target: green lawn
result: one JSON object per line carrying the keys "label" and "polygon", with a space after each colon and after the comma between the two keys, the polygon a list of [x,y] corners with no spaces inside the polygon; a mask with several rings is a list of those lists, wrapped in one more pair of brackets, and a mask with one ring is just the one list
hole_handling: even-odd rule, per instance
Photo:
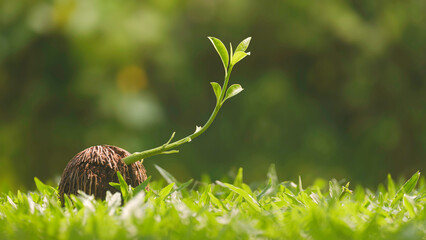
{"label": "green lawn", "polygon": [[218,181],[212,182],[208,180],[180,183],[170,174],[161,168],[157,167],[164,179],[150,182],[151,190],[147,192],[141,187],[134,189],[122,182],[115,187],[121,188],[122,194],[108,194],[106,201],[98,201],[84,194],[67,198],[63,208],[58,201],[56,187],[46,185],[35,178],[37,190],[32,192],[3,193],[0,198],[0,239],[204,239],[390,239],[426,239],[426,190],[424,177],[420,178],[420,173],[415,173],[407,182],[395,183],[389,175],[385,185],[380,184],[376,190],[367,189],[360,186],[353,187],[346,182],[317,180],[312,186],[303,186],[301,179],[297,182],[279,181],[272,165],[266,179],[265,183],[248,185],[243,182],[243,172],[241,168],[234,181],[229,183]]}

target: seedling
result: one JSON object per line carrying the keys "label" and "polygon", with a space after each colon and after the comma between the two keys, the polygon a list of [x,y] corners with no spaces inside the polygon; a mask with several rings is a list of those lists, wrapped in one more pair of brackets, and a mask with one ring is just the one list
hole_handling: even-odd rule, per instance
{"label": "seedling", "polygon": [[233,84],[228,87],[229,80],[233,67],[240,61],[251,53],[246,51],[252,38],[247,38],[238,45],[234,53],[231,43],[229,54],[225,46],[219,39],[212,37],[208,37],[219,55],[223,64],[225,72],[224,82],[222,86],[216,82],[211,82],[212,87],[216,98],[216,105],[209,119],[202,127],[196,126],[195,131],[191,134],[179,140],[172,142],[175,136],[174,131],[168,141],[159,147],[140,152],[136,152],[132,154],[121,148],[108,145],[101,145],[90,147],[77,154],[74,158],[70,160],[62,175],[59,187],[59,192],[62,203],[64,199],[64,194],[77,194],[79,190],[89,194],[93,194],[96,198],[105,199],[107,190],[114,192],[118,191],[108,183],[113,182],[118,182],[117,171],[121,172],[123,178],[128,185],[137,186],[147,179],[146,171],[142,163],[146,158],[161,154],[170,154],[180,152],[176,148],[185,143],[190,142],[208,129],[214,120],[225,101],[240,93],[244,89],[238,84]]}

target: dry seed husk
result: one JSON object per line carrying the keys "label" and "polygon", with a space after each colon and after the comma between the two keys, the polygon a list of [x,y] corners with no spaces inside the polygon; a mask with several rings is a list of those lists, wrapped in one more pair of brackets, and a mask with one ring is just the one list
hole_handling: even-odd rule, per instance
{"label": "dry seed husk", "polygon": [[59,196],[62,203],[64,203],[64,194],[70,195],[71,194],[77,195],[78,191],[80,190],[90,195],[94,195],[96,199],[105,199],[107,190],[113,193],[118,192],[115,188],[109,185],[109,182],[118,182],[117,171],[121,173],[127,184],[135,187],[147,179],[146,171],[142,163],[138,161],[130,165],[126,165],[122,159],[130,155],[128,151],[118,147],[109,145],[100,145],[87,148],[76,155],[71,159],[63,172],[59,186]]}

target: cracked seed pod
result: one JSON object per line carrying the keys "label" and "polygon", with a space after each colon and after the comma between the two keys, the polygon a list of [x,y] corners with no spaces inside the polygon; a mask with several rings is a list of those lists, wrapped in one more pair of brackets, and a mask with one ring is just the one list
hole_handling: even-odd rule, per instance
{"label": "cracked seed pod", "polygon": [[107,145],[100,145],[87,148],[76,155],[71,159],[63,172],[59,186],[60,201],[64,204],[64,194],[70,195],[71,194],[77,195],[79,189],[87,194],[93,195],[98,199],[105,199],[107,190],[113,193],[118,192],[115,188],[109,185],[109,182],[118,182],[117,171],[121,173],[127,184],[135,187],[147,179],[145,168],[140,161],[127,165],[121,160],[131,154],[129,152],[119,147]]}

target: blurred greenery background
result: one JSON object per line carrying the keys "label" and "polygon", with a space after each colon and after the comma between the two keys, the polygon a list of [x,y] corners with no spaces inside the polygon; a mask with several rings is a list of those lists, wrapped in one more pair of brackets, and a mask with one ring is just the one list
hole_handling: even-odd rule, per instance
{"label": "blurred greenery background", "polygon": [[426,167],[426,2],[419,0],[400,1],[338,0],[309,1],[305,0],[265,1],[243,0],[149,0],[145,1],[87,0],[16,1],[0,0],[0,189],[33,188],[33,176],[56,183],[68,161],[77,153],[87,147],[100,144],[112,144],[134,152],[148,149],[163,144],[174,130],[179,138],[188,135],[207,120],[216,102],[209,81],[223,82],[223,67],[207,36],[215,36],[235,46],[246,37],[253,36],[249,50],[253,54],[241,62],[232,73],[231,82],[241,84],[246,91],[228,101],[209,130],[195,141],[180,147],[181,153],[147,159],[144,164],[151,175],[158,176],[152,164],[158,164],[183,181],[192,178],[199,179],[205,173],[216,179],[243,166],[246,182],[263,180],[270,164],[275,162],[280,179],[296,180],[298,175],[308,182],[318,178],[344,178],[352,182],[372,185],[384,181],[387,173],[398,176],[407,176]]}

